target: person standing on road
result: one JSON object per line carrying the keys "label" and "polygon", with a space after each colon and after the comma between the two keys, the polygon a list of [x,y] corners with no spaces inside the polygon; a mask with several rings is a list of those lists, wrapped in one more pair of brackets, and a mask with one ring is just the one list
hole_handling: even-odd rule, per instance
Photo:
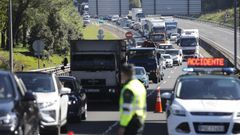
{"label": "person standing on road", "polygon": [[121,91],[120,100],[119,105],[120,103],[120,127],[118,131],[118,135],[141,135],[143,131],[145,118],[146,118],[146,90],[143,84],[138,80],[134,78],[134,69],[133,65],[124,64],[122,67],[121,78],[122,82],[124,85]]}

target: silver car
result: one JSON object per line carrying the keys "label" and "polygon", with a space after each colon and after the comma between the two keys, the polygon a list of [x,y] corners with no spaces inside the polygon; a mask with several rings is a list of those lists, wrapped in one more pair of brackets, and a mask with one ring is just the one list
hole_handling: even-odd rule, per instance
{"label": "silver car", "polygon": [[143,83],[146,88],[150,87],[149,86],[149,78],[148,74],[145,69],[144,67],[136,67],[134,68],[135,72],[135,77]]}

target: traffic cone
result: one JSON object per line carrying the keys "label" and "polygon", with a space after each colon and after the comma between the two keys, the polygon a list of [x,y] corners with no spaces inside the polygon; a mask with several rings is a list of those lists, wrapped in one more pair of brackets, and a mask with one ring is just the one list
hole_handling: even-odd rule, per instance
{"label": "traffic cone", "polygon": [[157,87],[157,97],[155,107],[155,113],[162,113],[163,112],[162,107],[161,99],[160,92],[160,87]]}
{"label": "traffic cone", "polygon": [[74,132],[73,131],[69,131],[67,135],[74,135]]}

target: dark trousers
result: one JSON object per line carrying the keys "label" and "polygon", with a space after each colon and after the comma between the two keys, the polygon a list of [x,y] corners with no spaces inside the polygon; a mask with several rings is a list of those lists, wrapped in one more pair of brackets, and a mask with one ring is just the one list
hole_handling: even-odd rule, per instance
{"label": "dark trousers", "polygon": [[134,115],[132,119],[126,128],[125,131],[124,135],[142,135],[144,126],[144,123],[142,123],[140,118],[136,115]]}

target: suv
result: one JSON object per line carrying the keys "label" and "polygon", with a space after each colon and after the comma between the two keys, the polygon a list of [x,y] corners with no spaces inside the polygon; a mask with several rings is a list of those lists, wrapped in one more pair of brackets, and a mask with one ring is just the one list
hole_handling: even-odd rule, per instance
{"label": "suv", "polygon": [[36,95],[37,99],[38,106],[40,110],[42,118],[41,120],[41,124],[44,130],[45,129],[49,129],[53,130],[56,134],[60,134],[60,127],[66,125],[67,121],[68,101],[69,101],[68,96],[71,90],[68,88],[64,88],[63,86],[57,77],[53,73],[33,72],[21,72],[17,73],[18,77],[22,79],[28,91],[31,91]]}
{"label": "suv", "polygon": [[[240,110],[238,106],[240,102],[240,81],[237,77],[233,76],[229,76],[226,74],[234,73],[234,68],[219,68],[205,69],[197,68],[195,69],[191,68],[187,68],[183,70],[189,73],[181,76],[177,79],[173,93],[163,93],[162,97],[168,100],[166,109],[167,115],[167,121],[168,133],[176,135],[189,134],[193,135],[200,134],[240,134],[240,129],[239,131],[240,123],[239,114]],[[221,76],[220,72],[224,72]]]}
{"label": "suv", "polygon": [[9,72],[4,71],[0,71],[0,125],[0,134],[3,135],[15,134],[22,135],[37,135],[39,134],[40,120],[40,116],[38,107],[34,100],[36,100],[34,96],[31,92],[27,92],[27,91],[24,85],[20,79],[19,79],[13,74]]}

